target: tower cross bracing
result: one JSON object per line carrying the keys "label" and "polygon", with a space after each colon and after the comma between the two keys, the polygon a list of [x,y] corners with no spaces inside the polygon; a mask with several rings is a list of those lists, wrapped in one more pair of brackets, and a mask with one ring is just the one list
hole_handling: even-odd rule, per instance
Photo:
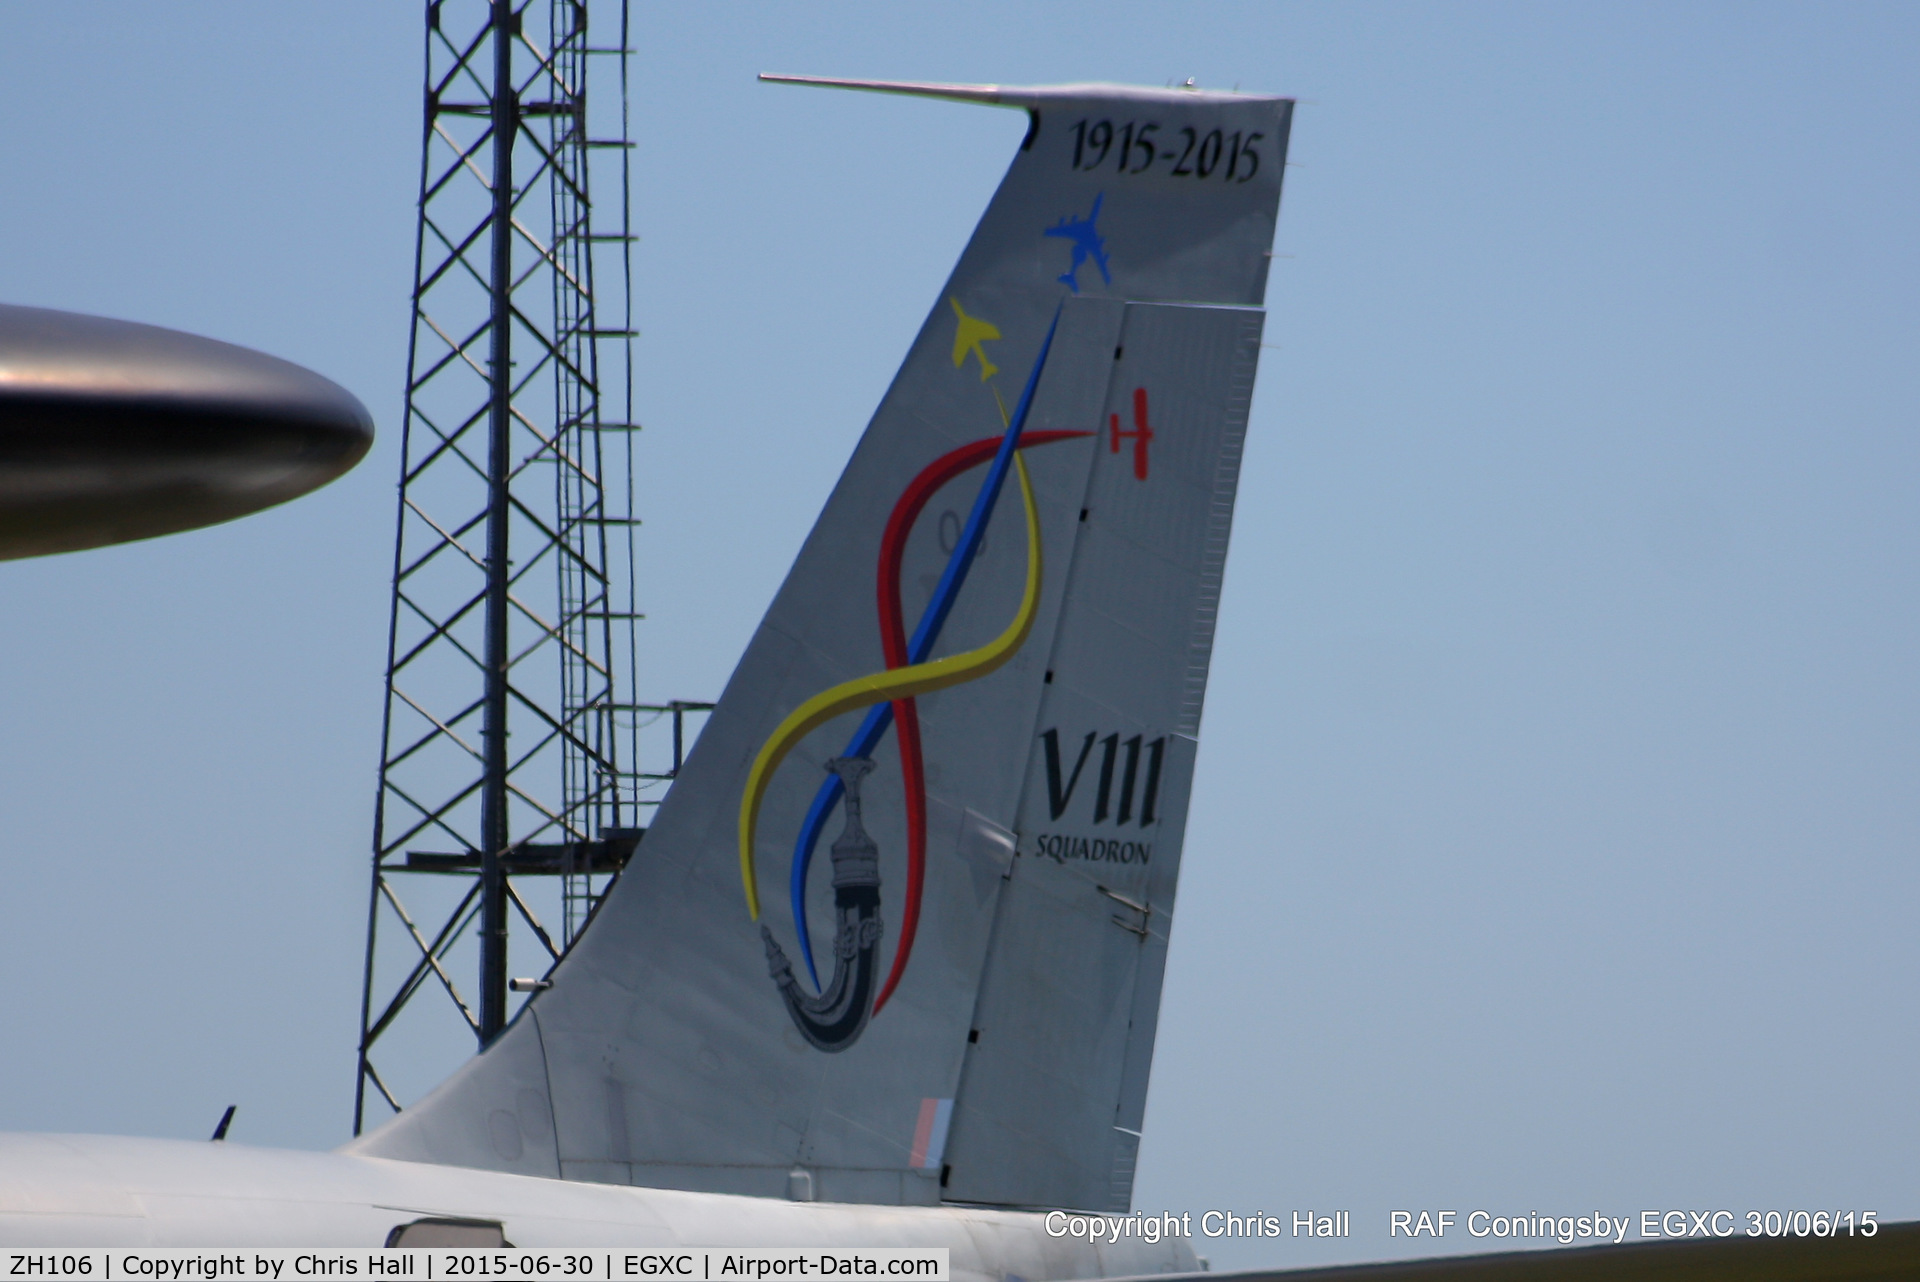
{"label": "tower cross bracing", "polygon": [[672,772],[639,770],[639,727],[672,711],[635,704],[632,293],[627,96],[630,57],[626,0],[436,0],[426,6],[424,132],[384,721],[378,785],[355,1115],[356,1134],[407,1093],[381,1074],[378,1051],[446,1044],[450,1026],[487,1044],[509,1020],[513,971],[543,975],[578,935],[642,834],[642,816]]}

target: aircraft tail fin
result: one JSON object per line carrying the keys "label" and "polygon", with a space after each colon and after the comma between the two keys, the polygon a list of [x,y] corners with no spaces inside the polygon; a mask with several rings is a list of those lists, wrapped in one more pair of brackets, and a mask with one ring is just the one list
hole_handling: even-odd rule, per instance
{"label": "aircraft tail fin", "polygon": [[1216,609],[1254,373],[1291,105],[1283,99],[1097,86],[1030,89],[861,82],[852,86],[1005,103],[1031,112],[1029,134],[741,661],[639,852],[543,990],[493,1045],[425,1099],[352,1147],[365,1153],[604,1181],[841,1201],[1123,1208],[1129,1203]]}

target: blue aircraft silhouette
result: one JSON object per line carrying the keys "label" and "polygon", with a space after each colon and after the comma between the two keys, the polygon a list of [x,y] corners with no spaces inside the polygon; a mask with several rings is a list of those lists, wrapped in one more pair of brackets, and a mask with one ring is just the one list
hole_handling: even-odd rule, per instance
{"label": "blue aircraft silhouette", "polygon": [[1063,216],[1055,226],[1043,230],[1043,235],[1067,239],[1072,242],[1072,256],[1070,269],[1056,279],[1067,284],[1074,293],[1078,294],[1077,271],[1088,258],[1092,259],[1099,270],[1104,283],[1111,284],[1104,238],[1097,234],[1096,223],[1104,196],[1102,192],[1097,196],[1086,219]]}

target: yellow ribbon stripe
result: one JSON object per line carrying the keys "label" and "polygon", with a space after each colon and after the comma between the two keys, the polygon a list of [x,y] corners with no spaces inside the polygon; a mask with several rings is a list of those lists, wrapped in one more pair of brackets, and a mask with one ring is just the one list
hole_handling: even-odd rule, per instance
{"label": "yellow ribbon stripe", "polygon": [[876,673],[840,684],[810,698],[787,716],[763,745],[749,772],[740,812],[740,864],[750,915],[756,921],[760,914],[754,853],[758,809],[774,773],[787,753],[810,732],[839,715],[875,704],[930,693],[988,675],[1009,660],[1022,646],[1033,626],[1040,594],[1043,566],[1038,512],[1024,458],[1016,451],[1014,459],[1024,505],[1028,552],[1025,590],[1017,614],[1000,636],[980,648],[944,658]]}

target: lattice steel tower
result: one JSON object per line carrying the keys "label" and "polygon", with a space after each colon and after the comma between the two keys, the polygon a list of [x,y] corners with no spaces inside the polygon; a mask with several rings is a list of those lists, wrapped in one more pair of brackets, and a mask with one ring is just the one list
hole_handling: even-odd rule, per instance
{"label": "lattice steel tower", "polygon": [[669,710],[634,705],[631,290],[626,0],[438,0],[427,5],[425,127],[384,727],[379,776],[355,1122],[360,1132],[370,1091],[397,1111],[402,1101],[374,1065],[377,1045],[440,1038],[461,1021],[484,1046],[509,1018],[510,963],[542,975],[579,933],[641,834],[640,816],[671,771],[640,772],[638,725]]}

